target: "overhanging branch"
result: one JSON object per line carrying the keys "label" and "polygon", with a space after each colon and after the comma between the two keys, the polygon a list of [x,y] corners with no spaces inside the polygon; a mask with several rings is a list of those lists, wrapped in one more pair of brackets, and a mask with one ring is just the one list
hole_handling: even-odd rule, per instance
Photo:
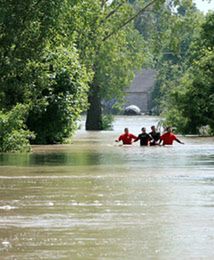
{"label": "overhanging branch", "polygon": [[125,1],[122,2],[115,7],[115,9],[114,9],[107,14],[104,18],[104,19],[101,20],[100,24],[102,24],[113,15],[120,9],[120,7],[124,5],[125,3]]}
{"label": "overhanging branch", "polygon": [[133,16],[131,17],[115,30],[108,34],[103,38],[103,41],[105,41],[111,37],[111,36],[115,34],[124,27],[132,21],[142,13],[144,12],[152,5],[159,0],[152,0],[152,1],[148,3]]}

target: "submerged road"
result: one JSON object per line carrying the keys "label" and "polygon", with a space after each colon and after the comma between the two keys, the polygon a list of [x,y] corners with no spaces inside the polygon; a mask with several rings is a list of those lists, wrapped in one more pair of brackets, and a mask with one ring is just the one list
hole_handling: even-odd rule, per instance
{"label": "submerged road", "polygon": [[78,131],[72,145],[34,146],[32,154],[0,154],[0,260],[13,259],[27,260],[35,259],[214,259],[214,138],[179,137],[185,142],[184,146],[177,144],[171,147],[139,147],[138,143],[128,147],[124,147],[114,143],[115,138],[121,133],[126,125],[136,135],[144,125],[149,131],[149,126],[157,123],[158,118],[152,117],[117,117],[114,126],[114,131],[94,132]]}

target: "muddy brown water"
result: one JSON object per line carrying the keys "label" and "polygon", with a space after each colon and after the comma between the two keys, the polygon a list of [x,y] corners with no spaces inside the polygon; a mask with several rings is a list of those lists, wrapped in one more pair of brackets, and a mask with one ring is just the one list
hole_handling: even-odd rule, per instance
{"label": "muddy brown water", "polygon": [[176,143],[171,147],[139,147],[138,143],[127,147],[114,144],[114,140],[127,125],[133,133],[137,134],[142,126],[148,127],[157,123],[158,118],[152,117],[117,117],[114,124],[114,131],[98,132],[87,132],[83,130],[78,131],[72,144],[68,145],[40,146],[34,146],[32,154],[0,154],[0,259],[18,259],[22,260],[37,259],[214,259],[214,138],[186,137],[180,137],[186,145],[180,145]]}

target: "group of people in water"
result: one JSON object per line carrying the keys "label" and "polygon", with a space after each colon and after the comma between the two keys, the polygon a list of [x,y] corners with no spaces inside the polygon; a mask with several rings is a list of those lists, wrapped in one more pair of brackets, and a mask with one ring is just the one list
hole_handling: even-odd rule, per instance
{"label": "group of people in water", "polygon": [[146,132],[146,128],[144,127],[140,130],[143,132],[137,136],[136,136],[131,133],[129,133],[129,129],[127,128],[124,129],[124,134],[121,134],[116,141],[117,142],[118,142],[122,141],[124,145],[130,145],[134,142],[140,141],[140,145],[143,146],[165,145],[172,145],[174,140],[181,144],[185,144],[179,140],[173,132],[172,129],[172,127],[167,127],[165,133],[161,135],[160,132],[156,131],[156,130],[155,126],[151,126],[151,132],[149,133]]}

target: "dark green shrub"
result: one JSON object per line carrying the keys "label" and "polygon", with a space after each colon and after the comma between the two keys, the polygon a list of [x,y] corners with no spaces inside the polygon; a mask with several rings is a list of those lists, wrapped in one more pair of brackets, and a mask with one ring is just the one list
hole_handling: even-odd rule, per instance
{"label": "dark green shrub", "polygon": [[102,116],[103,130],[112,130],[113,128],[113,124],[112,126],[114,118],[113,115],[109,114],[106,114]]}
{"label": "dark green shrub", "polygon": [[28,130],[27,129],[25,124],[26,118],[28,112],[28,108],[26,106],[19,104],[18,104],[10,111],[5,113],[1,111],[0,114],[0,152],[7,152],[11,151],[13,152],[17,151],[22,152],[30,151],[30,144],[29,139],[34,137],[33,133]]}
{"label": "dark green shrub", "polygon": [[49,76],[48,81],[45,85],[40,87],[41,91],[41,95],[38,95],[38,98],[33,101],[29,113],[27,124],[30,130],[36,133],[36,138],[33,142],[37,144],[47,144],[60,143],[64,142],[66,138],[70,137],[72,133],[76,130],[77,126],[76,122],[81,114],[87,107],[87,94],[89,77],[84,66],[80,65],[77,53],[75,48],[68,50],[60,47],[53,51],[47,51],[44,61],[50,68],[48,72]]}

